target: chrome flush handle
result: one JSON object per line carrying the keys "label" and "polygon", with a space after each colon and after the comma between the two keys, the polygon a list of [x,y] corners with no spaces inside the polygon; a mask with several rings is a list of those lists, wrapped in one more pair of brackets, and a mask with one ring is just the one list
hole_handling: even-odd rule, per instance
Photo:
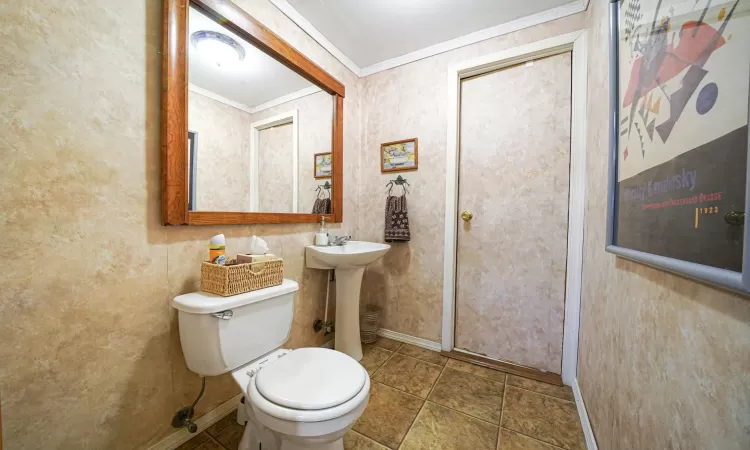
{"label": "chrome flush handle", "polygon": [[211,313],[211,315],[219,319],[224,320],[230,320],[233,316],[233,311],[231,310],[224,310],[226,311],[214,312],[216,313]]}

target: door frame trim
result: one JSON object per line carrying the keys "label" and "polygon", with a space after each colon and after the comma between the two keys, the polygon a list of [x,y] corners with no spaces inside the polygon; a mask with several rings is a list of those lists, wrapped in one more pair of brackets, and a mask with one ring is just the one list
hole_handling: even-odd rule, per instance
{"label": "door frame trim", "polygon": [[292,124],[292,166],[293,184],[292,213],[298,213],[299,183],[299,116],[298,109],[294,108],[286,112],[252,122],[250,126],[251,130],[250,151],[250,173],[251,199],[250,212],[261,212],[259,209],[259,196],[260,184],[259,175],[261,168],[259,167],[260,131],[281,125]]}
{"label": "door frame trim", "polygon": [[458,213],[458,195],[460,95],[460,84],[462,79],[540,58],[572,51],[571,157],[566,284],[562,366],[562,379],[564,384],[571,385],[576,377],[577,369],[579,324],[582,278],[585,199],[587,79],[587,56],[585,30],[577,31],[461,62],[450,67],[448,73],[449,92],[447,142],[446,189],[443,294],[442,349],[447,352],[454,350],[456,259],[456,244]]}

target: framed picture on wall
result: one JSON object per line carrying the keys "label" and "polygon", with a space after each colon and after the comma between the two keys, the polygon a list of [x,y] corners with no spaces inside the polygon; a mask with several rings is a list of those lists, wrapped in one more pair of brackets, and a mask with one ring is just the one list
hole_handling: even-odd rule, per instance
{"label": "framed picture on wall", "polygon": [[750,95],[750,2],[743,0],[610,0],[610,124],[609,187],[606,250],[623,257],[745,294],[750,293],[750,239],[744,221],[748,203],[748,153],[750,146],[748,131]]}
{"label": "framed picture on wall", "polygon": [[314,155],[314,178],[319,179],[332,178],[332,152],[326,153],[318,153]]}
{"label": "framed picture on wall", "polygon": [[418,170],[418,138],[408,139],[381,144],[381,173],[405,171],[414,170]]}

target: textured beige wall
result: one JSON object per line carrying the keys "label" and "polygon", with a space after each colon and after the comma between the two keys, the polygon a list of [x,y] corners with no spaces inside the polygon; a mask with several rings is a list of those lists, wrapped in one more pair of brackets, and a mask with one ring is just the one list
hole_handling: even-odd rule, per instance
{"label": "textured beige wall", "polygon": [[607,2],[591,1],[588,12],[589,78],[587,185],[585,243],[578,379],[600,450],[635,449],[708,449],[737,450],[750,448],[750,300],[605,253],[608,128],[608,83]]}
{"label": "textured beige wall", "polygon": [[464,80],[461,84],[461,104],[459,174],[460,186],[458,198],[459,209],[471,211],[474,216],[470,223],[459,222],[457,233],[457,248],[455,346],[490,357],[561,374],[567,248],[570,157],[571,83],[571,53],[568,52]]}
{"label": "textured beige wall", "polygon": [[189,90],[188,95],[188,129],[197,133],[196,169],[195,173],[196,205],[194,209],[200,211],[250,211],[251,190],[250,185],[250,148],[252,115],[243,111]]}
{"label": "textured beige wall", "polygon": [[[298,110],[298,154],[299,174],[298,213],[310,213],[316,198],[316,189],[318,185],[324,184],[326,179],[314,179],[314,154],[332,151],[332,124],[333,104],[332,95],[323,91],[306,96],[257,112],[253,116],[253,122],[285,113],[294,109]],[[356,182],[346,188],[348,193],[354,194],[356,190]],[[348,101],[344,109],[350,108]]]}
{"label": "textured beige wall", "polygon": [[293,212],[293,193],[294,189],[293,170],[291,166],[293,147],[293,125],[289,123],[261,130],[258,134],[258,184],[258,211],[267,212]]}
{"label": "textured beige wall", "polygon": [[[304,246],[312,242],[317,225],[182,227],[169,228],[160,226],[160,132],[161,0],[128,1],[105,0],[73,2],[33,0],[4,3],[0,20],[0,87],[0,193],[0,257],[8,263],[0,273],[0,394],[2,401],[4,445],[9,449],[124,449],[143,448],[170,433],[171,414],[194,399],[200,381],[186,369],[180,347],[176,316],[169,304],[174,295],[198,289],[198,263],[206,257],[207,238],[220,232],[227,234],[230,253],[247,249],[252,233],[266,237],[272,249],[285,258],[286,276],[300,281],[303,289],[296,297],[294,323],[288,346],[319,345],[327,339],[311,330],[312,319],[322,316],[326,274],[303,268]],[[265,0],[237,0],[241,6],[345,84],[345,222],[339,231],[353,233],[355,220],[359,105],[356,77]],[[208,379],[206,396],[198,405],[200,415],[240,392],[229,375]]]}
{"label": "textured beige wall", "polygon": [[363,303],[374,303],[383,307],[381,327],[438,342],[441,336],[446,142],[448,92],[447,71],[451,64],[585,28],[582,13],[485,41],[369,76],[362,80],[362,146],[358,226],[360,239],[383,242],[385,184],[398,174],[380,174],[380,143],[415,137],[419,138],[419,171],[401,173],[412,185],[407,197],[412,240],[408,243],[396,243],[381,261],[368,268],[363,281]]}

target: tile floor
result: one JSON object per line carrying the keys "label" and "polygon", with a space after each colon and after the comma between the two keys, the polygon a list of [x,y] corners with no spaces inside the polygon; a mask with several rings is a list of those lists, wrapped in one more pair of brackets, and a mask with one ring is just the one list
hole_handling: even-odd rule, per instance
{"label": "tile floor", "polygon": [[[506,450],[585,450],[585,443],[571,389],[552,385],[446,358],[435,352],[381,337],[375,344],[364,346],[362,364],[371,376],[371,395],[367,409],[345,437],[344,444],[347,450],[429,449]],[[236,450],[244,428],[236,423],[235,414],[231,414],[181,446],[178,450]]]}

